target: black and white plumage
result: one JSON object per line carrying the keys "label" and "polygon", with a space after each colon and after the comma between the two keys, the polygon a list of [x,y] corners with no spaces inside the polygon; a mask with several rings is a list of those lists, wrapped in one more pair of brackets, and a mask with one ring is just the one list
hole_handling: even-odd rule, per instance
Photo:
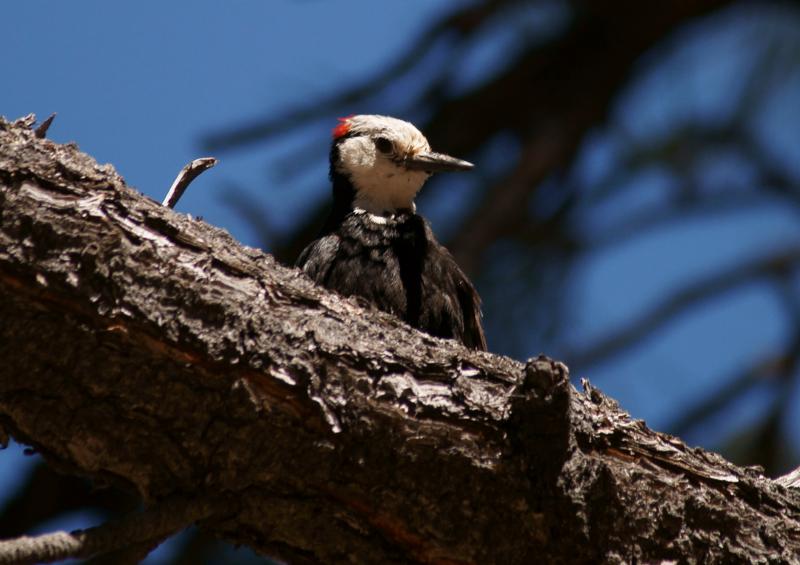
{"label": "black and white plumage", "polygon": [[415,212],[414,197],[433,172],[472,169],[471,163],[430,151],[429,143],[412,124],[391,117],[372,115],[359,115],[344,119],[335,130],[330,157],[330,176],[333,183],[333,203],[331,213],[319,237],[305,248],[296,264],[316,282],[345,296],[359,296],[384,311],[394,314],[411,325],[434,336],[456,339],[468,347],[485,350],[486,343],[481,323],[480,300],[476,290],[450,254],[436,239],[428,222]]}

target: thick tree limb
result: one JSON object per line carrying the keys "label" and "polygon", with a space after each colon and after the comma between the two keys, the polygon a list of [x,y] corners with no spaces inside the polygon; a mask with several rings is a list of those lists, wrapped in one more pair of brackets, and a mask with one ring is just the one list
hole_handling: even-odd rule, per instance
{"label": "thick tree limb", "polygon": [[541,357],[524,365],[507,358],[470,351],[409,329],[397,319],[328,293],[261,252],[240,246],[224,232],[171,211],[129,189],[110,166],[100,166],[74,148],[37,138],[27,125],[0,123],[0,422],[16,439],[31,444],[61,469],[128,486],[150,504],[181,494],[198,499],[223,495],[236,503],[236,512],[211,516],[203,525],[209,532],[292,562],[451,563],[609,562],[675,560],[691,562],[791,562],[800,553],[800,495],[750,469],[740,469],[716,456],[647,429],[594,389],[581,394],[572,389],[563,366]]}
{"label": "thick tree limb", "polygon": [[787,474],[776,479],[777,483],[790,487],[800,488],[800,467]]}

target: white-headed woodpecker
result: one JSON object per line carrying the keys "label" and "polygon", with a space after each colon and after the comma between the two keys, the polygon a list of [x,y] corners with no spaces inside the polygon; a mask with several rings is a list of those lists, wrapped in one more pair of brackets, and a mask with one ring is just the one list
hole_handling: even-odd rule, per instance
{"label": "white-headed woodpecker", "polygon": [[330,177],[333,184],[333,202],[330,215],[319,237],[306,247],[296,264],[316,282],[345,296],[359,296],[382,310],[396,315],[412,326],[435,336],[454,339],[471,348],[485,350],[486,344],[481,322],[480,299],[474,287],[449,253],[436,239],[428,222],[416,212],[414,198],[430,175],[442,171],[464,171],[474,168],[471,163],[431,151],[428,141],[412,124],[395,118],[376,115],[359,115],[341,119],[334,131],[330,155]]}

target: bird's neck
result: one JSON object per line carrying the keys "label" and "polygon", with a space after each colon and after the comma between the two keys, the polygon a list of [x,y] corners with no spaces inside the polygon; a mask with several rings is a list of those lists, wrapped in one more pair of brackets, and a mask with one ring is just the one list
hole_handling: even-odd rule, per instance
{"label": "bird's neck", "polygon": [[332,170],[331,177],[333,185],[333,201],[331,217],[332,221],[340,221],[350,212],[360,210],[376,216],[389,216],[409,212],[414,213],[416,208],[412,197],[405,195],[393,195],[381,196],[380,191],[366,189],[358,190],[348,176]]}

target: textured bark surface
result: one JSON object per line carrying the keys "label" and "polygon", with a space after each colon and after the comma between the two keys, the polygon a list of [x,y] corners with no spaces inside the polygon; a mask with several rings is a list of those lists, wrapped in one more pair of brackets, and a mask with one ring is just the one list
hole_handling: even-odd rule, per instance
{"label": "textured bark surface", "polygon": [[34,446],[60,469],[132,488],[150,503],[173,496],[225,498],[224,510],[202,524],[217,535],[295,563],[480,563],[681,561],[686,562],[796,562],[800,553],[800,498],[798,492],[663,434],[652,432],[590,386],[581,394],[570,385],[564,367],[543,358],[524,363],[471,350],[413,331],[392,317],[328,293],[260,251],[241,246],[225,232],[165,208],[127,187],[110,166],[100,166],[73,146],[38,139],[23,121],[0,124],[0,422],[14,438]]}

